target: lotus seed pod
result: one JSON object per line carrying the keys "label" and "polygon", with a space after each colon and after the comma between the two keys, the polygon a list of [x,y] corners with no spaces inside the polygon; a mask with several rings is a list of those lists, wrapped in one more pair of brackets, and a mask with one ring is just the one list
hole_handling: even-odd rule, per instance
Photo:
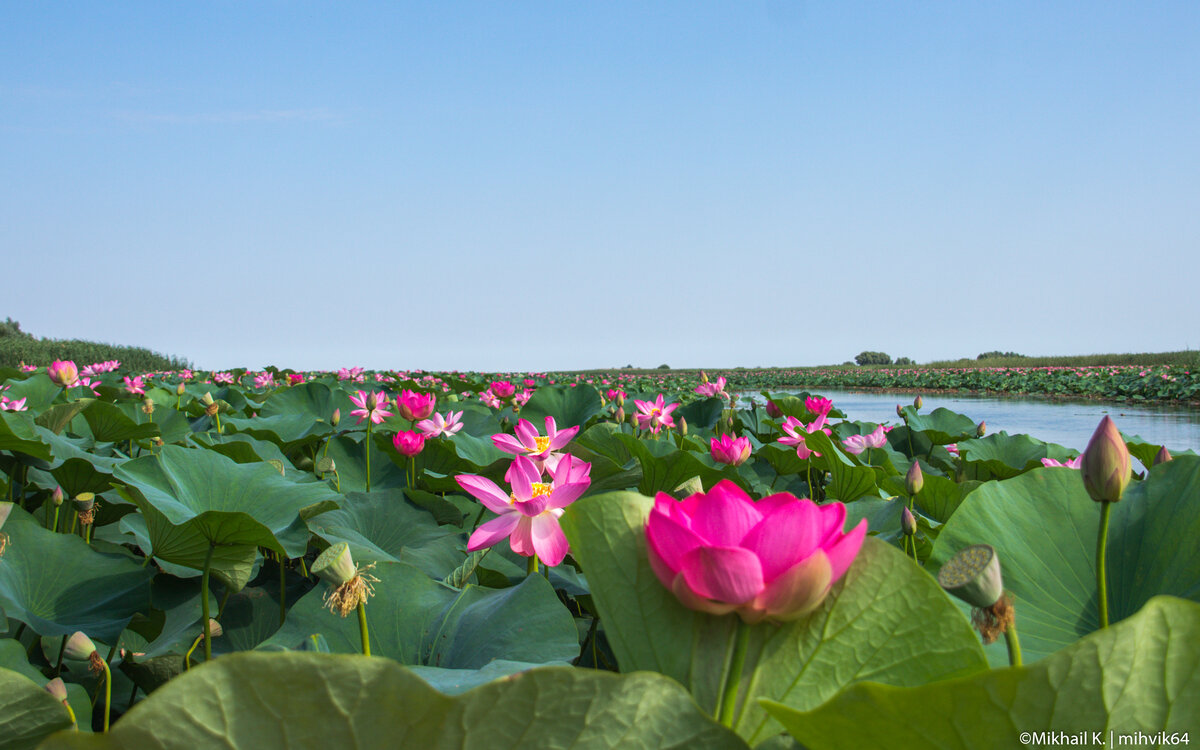
{"label": "lotus seed pod", "polygon": [[77,495],[73,500],[73,504],[76,511],[82,513],[89,511],[94,507],[95,499],[94,493],[88,492],[84,492]]}
{"label": "lotus seed pod", "polygon": [[1131,478],[1131,458],[1127,447],[1114,422],[1106,415],[1101,421],[1082,455],[1080,467],[1085,488],[1092,499],[1098,502],[1118,502]]}
{"label": "lotus seed pod", "polygon": [[920,410],[923,405],[923,400],[921,396],[917,395],[914,400],[913,405],[915,409]]}
{"label": "lotus seed pod", "polygon": [[924,482],[923,473],[918,462],[915,460],[908,471],[905,478],[906,488],[910,496],[914,496],[922,490]]}
{"label": "lotus seed pod", "polygon": [[213,398],[210,392],[207,392],[199,399],[202,404],[206,406],[210,406],[215,403]]}
{"label": "lotus seed pod", "polygon": [[680,417],[678,429],[681,436],[686,436],[688,433],[688,427],[687,423],[686,418]]}
{"label": "lotus seed pod", "polygon": [[377,395],[373,392],[367,395],[365,402],[367,411],[372,411],[380,406]]}
{"label": "lotus seed pod", "polygon": [[902,530],[905,535],[910,537],[916,534],[917,524],[915,517],[908,507],[902,507],[901,522]]}
{"label": "lotus seed pod", "polygon": [[45,685],[45,690],[58,700],[65,703],[68,699],[68,696],[64,681],[60,678],[55,678]]}
{"label": "lotus seed pod", "polygon": [[1172,456],[1166,447],[1162,446],[1157,453],[1153,461],[1153,465],[1155,466],[1172,460]]}
{"label": "lotus seed pod", "polygon": [[340,422],[341,415],[340,412],[340,408],[334,409],[331,419],[331,425],[336,428]]}
{"label": "lotus seed pod", "polygon": [[151,399],[147,397],[143,401],[141,409],[144,413],[148,415],[153,414],[155,407],[155,402]]}
{"label": "lotus seed pod", "polygon": [[51,496],[51,500],[55,507],[61,506],[64,500],[64,493],[61,486],[56,487]]}
{"label": "lotus seed pod", "polygon": [[81,631],[78,631],[69,637],[63,650],[64,658],[79,661],[89,660],[92,654],[96,652],[95,645],[88,636]]}
{"label": "lotus seed pod", "polygon": [[311,571],[334,586],[339,586],[349,581],[357,575],[357,570],[355,566],[347,543],[340,542],[331,546],[322,552],[314,562]]}
{"label": "lotus seed pod", "polygon": [[162,438],[158,436],[151,437],[151,443],[156,447],[162,447],[165,443]]}
{"label": "lotus seed pod", "polygon": [[977,426],[976,435],[981,438],[986,434],[986,421],[981,421]]}
{"label": "lotus seed pod", "polygon": [[975,607],[986,608],[993,606],[1003,595],[1003,583],[999,560],[994,548],[989,545],[972,545],[961,550],[943,565],[937,574],[938,583],[949,593]]}
{"label": "lotus seed pod", "polygon": [[182,396],[185,392],[185,386],[183,382],[180,382],[176,388],[176,392],[177,396]]}

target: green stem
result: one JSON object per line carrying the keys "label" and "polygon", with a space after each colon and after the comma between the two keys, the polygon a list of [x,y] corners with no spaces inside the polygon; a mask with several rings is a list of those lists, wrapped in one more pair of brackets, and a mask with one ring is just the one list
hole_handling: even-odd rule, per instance
{"label": "green stem", "polygon": [[1015,667],[1022,665],[1022,659],[1020,646],[1015,621],[1008,625],[1005,632],[1006,643],[1008,650],[1010,665]]}
{"label": "green stem", "polygon": [[365,610],[365,602],[359,602],[357,608],[363,652],[363,656],[371,656],[368,628]]}
{"label": "green stem", "polygon": [[106,681],[105,686],[105,701],[104,714],[103,731],[108,733],[110,725],[111,701],[112,675],[107,661],[104,661],[103,664],[105,672]]}
{"label": "green stem", "polygon": [[64,635],[60,645],[60,650],[57,659],[54,673],[54,677],[60,676],[62,667],[62,663],[64,658],[65,648],[68,638],[68,636]]}
{"label": "green stem", "polygon": [[531,576],[537,573],[538,569],[538,558],[536,554],[529,557],[527,563],[527,575]]}
{"label": "green stem", "polygon": [[214,415],[218,436],[222,434],[222,428],[219,413],[215,414]]}
{"label": "green stem", "polygon": [[371,463],[370,461],[371,453],[370,449],[372,436],[372,422],[368,418],[367,435],[365,443],[366,469],[366,491],[369,492],[371,488]]}
{"label": "green stem", "polygon": [[728,727],[733,728],[735,709],[740,686],[740,680],[749,643],[750,626],[737,617],[737,628],[735,646],[729,670],[726,675],[719,705],[719,714],[717,718],[720,723]]}
{"label": "green stem", "polygon": [[60,506],[55,506],[54,512],[53,531],[57,532],[59,528],[58,524],[59,516]]}
{"label": "green stem", "polygon": [[74,731],[78,731],[78,724],[76,715],[68,701],[64,700],[63,704],[67,711],[72,722],[73,727],[72,727]]}
{"label": "green stem", "polygon": [[190,660],[192,654],[204,638],[203,632],[201,635],[197,636],[192,645],[185,654],[184,667],[185,671],[190,671]]}
{"label": "green stem", "polygon": [[287,612],[286,601],[286,574],[285,559],[281,553],[277,557],[279,562],[280,604],[280,612],[279,616],[280,626],[284,624]]}
{"label": "green stem", "polygon": [[1100,628],[1107,628],[1109,624],[1107,601],[1106,568],[1106,552],[1109,521],[1112,503],[1101,502],[1101,518],[1098,536],[1096,558],[1096,567],[1099,614],[1100,620]]}
{"label": "green stem", "polygon": [[209,593],[209,581],[211,560],[216,546],[210,543],[202,572],[201,591],[204,643],[204,653],[206,662],[211,660],[211,639]]}

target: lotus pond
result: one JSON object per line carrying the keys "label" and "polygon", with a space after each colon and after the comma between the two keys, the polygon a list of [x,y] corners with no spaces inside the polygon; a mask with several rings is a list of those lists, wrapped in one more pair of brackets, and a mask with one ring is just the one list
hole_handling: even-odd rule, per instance
{"label": "lotus pond", "polygon": [[1085,451],[981,426],[979,416],[913,403],[882,424],[847,419],[836,398],[766,390],[760,400],[730,398],[724,382],[651,375],[569,380],[539,372],[497,375],[407,372],[122,372],[116,363],[58,363],[39,371],[0,370],[0,746],[18,748],[269,747],[895,747],[992,748],[1054,743],[1168,746],[1190,742],[1200,718],[1200,456],[1121,432],[1120,416],[1100,422]]}

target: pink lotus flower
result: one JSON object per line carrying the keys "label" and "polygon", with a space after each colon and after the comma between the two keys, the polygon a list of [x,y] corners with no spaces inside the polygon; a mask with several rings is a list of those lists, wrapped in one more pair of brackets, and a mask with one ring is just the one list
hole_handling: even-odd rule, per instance
{"label": "pink lotus flower", "polygon": [[848,452],[857,455],[868,449],[879,448],[886,444],[887,440],[883,425],[879,425],[870,433],[866,435],[852,435],[843,440],[842,442]]}
{"label": "pink lotus flower", "polygon": [[495,396],[502,399],[507,398],[513,395],[515,391],[515,386],[511,381],[503,380],[490,383],[490,390]]}
{"label": "pink lotus flower", "polygon": [[73,361],[54,361],[51,365],[47,367],[47,374],[55,384],[67,388],[71,388],[78,384],[79,374],[78,369]]}
{"label": "pink lotus flower", "polygon": [[810,434],[819,430],[823,431],[826,435],[831,435],[831,429],[824,427],[825,416],[821,415],[806,426],[797,418],[789,416],[781,426],[786,435],[777,441],[782,444],[796,447],[798,458],[806,459],[813,455],[820,457],[821,453],[810,450],[806,446],[804,433]]}
{"label": "pink lotus flower", "polygon": [[770,418],[777,419],[783,415],[781,411],[774,401],[768,400],[765,408],[767,413]]}
{"label": "pink lotus flower", "polygon": [[577,426],[559,431],[553,416],[546,416],[545,421],[546,435],[540,435],[536,427],[527,419],[519,419],[515,428],[515,436],[500,433],[492,436],[492,440],[496,448],[507,453],[528,456],[540,467],[548,455],[566,445],[578,432],[581,427]]}
{"label": "pink lotus flower", "polygon": [[414,431],[400,431],[394,436],[393,441],[394,446],[398,452],[405,456],[412,457],[422,452],[425,443],[426,435],[420,432]]}
{"label": "pink lotus flower", "polygon": [[736,612],[746,623],[795,620],[815,610],[856,558],[868,529],[865,518],[848,533],[843,533],[845,506],[838,501],[821,505],[787,494],[770,495],[755,503],[736,484],[724,479],[706,493],[697,493],[679,502],[663,492],[658,494],[647,525],[649,560],[657,577],[687,608],[718,615]]}
{"label": "pink lotus flower", "polygon": [[751,445],[748,437],[734,438],[730,435],[726,434],[711,439],[710,444],[711,457],[717,462],[737,466],[745,462],[751,454]]}
{"label": "pink lotus flower", "polygon": [[126,390],[132,395],[144,395],[145,382],[142,376],[125,376],[123,380]]}
{"label": "pink lotus flower", "polygon": [[339,381],[350,380],[356,382],[362,382],[363,378],[363,368],[359,367],[355,367],[353,368],[342,368],[338,370],[337,375]]}
{"label": "pink lotus flower", "polygon": [[398,412],[403,418],[411,421],[422,420],[428,418],[433,413],[437,398],[432,394],[423,394],[408,390],[404,390],[396,400]]}
{"label": "pink lotus flower", "polygon": [[254,386],[257,388],[266,388],[274,385],[274,377],[272,372],[262,372],[254,377]]}
{"label": "pink lotus flower", "polygon": [[7,397],[0,395],[0,410],[9,411],[23,411],[27,410],[26,403],[27,397],[10,401]]}
{"label": "pink lotus flower", "polygon": [[513,396],[514,402],[518,407],[523,406],[529,401],[534,392],[532,389],[527,388],[518,393]]}
{"label": "pink lotus flower", "polygon": [[1041,463],[1046,467],[1063,467],[1073,469],[1080,469],[1083,456],[1080,454],[1064,463],[1050,458],[1042,458]]}
{"label": "pink lotus flower", "polygon": [[357,424],[361,424],[365,419],[369,418],[373,424],[380,424],[385,417],[393,416],[392,412],[385,410],[389,403],[385,392],[369,393],[359,390],[356,395],[349,397],[353,404],[359,408],[351,411],[351,416],[358,416]]}
{"label": "pink lotus flower", "polygon": [[808,397],[805,401],[805,408],[810,412],[820,418],[824,418],[828,416],[833,407],[831,399],[820,397]]}
{"label": "pink lotus flower", "polygon": [[638,428],[644,430],[648,429],[657,435],[663,427],[672,428],[675,424],[671,413],[681,405],[677,402],[666,406],[664,396],[660,393],[654,403],[635,399],[635,404],[639,413],[635,417]]}
{"label": "pink lotus flower", "polygon": [[296,385],[301,384],[305,381],[305,377],[304,373],[290,373],[287,375],[288,383],[291,385]]}
{"label": "pink lotus flower", "polygon": [[704,382],[694,389],[697,394],[708,397],[713,397],[718,396],[725,399],[730,398],[728,394],[723,391],[726,384],[726,380],[723,376],[719,376],[716,382]]}
{"label": "pink lotus flower", "polygon": [[81,377],[77,384],[78,386],[90,389],[94,394],[98,394],[98,388],[101,384],[97,381],[93,381],[90,377]]}
{"label": "pink lotus flower", "polygon": [[944,446],[947,451],[952,454],[958,455],[958,448],[956,443],[951,443],[953,444],[948,444]]}
{"label": "pink lotus flower", "polygon": [[545,483],[536,465],[527,457],[518,455],[510,469],[512,492],[508,494],[487,478],[471,475],[456,476],[457,483],[499,516],[480,525],[472,534],[468,543],[468,552],[493,546],[507,537],[514,552],[525,557],[536,556],[548,566],[556,566],[562,562],[569,550],[569,544],[558,523],[563,509],[580,497],[590,484],[590,465],[565,455],[552,474],[552,482]]}
{"label": "pink lotus flower", "polygon": [[503,405],[498,397],[490,390],[485,390],[479,393],[479,398],[487,407],[495,409],[500,409]]}
{"label": "pink lotus flower", "polygon": [[615,389],[608,389],[605,394],[605,398],[610,401],[616,401],[619,395],[623,399],[627,394],[623,390]]}
{"label": "pink lotus flower", "polygon": [[450,436],[461,430],[463,426],[460,420],[463,411],[449,411],[445,418],[439,413],[434,413],[430,419],[425,419],[417,423],[417,428],[428,438],[434,438],[442,435]]}
{"label": "pink lotus flower", "polygon": [[234,376],[228,372],[219,372],[217,373],[213,373],[212,378],[213,382],[218,384],[231,385],[234,381]]}

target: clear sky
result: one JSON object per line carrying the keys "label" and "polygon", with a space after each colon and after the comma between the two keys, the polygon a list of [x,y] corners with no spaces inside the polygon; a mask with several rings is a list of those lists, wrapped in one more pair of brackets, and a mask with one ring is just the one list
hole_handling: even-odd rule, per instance
{"label": "clear sky", "polygon": [[389,368],[531,370],[623,366],[753,366],[839,363],[866,349],[927,361],[1000,349],[1033,355],[1200,349],[1200,2],[537,2],[239,2],[4,2],[0,7],[0,311],[36,335],[140,345],[189,358],[199,367]]}

